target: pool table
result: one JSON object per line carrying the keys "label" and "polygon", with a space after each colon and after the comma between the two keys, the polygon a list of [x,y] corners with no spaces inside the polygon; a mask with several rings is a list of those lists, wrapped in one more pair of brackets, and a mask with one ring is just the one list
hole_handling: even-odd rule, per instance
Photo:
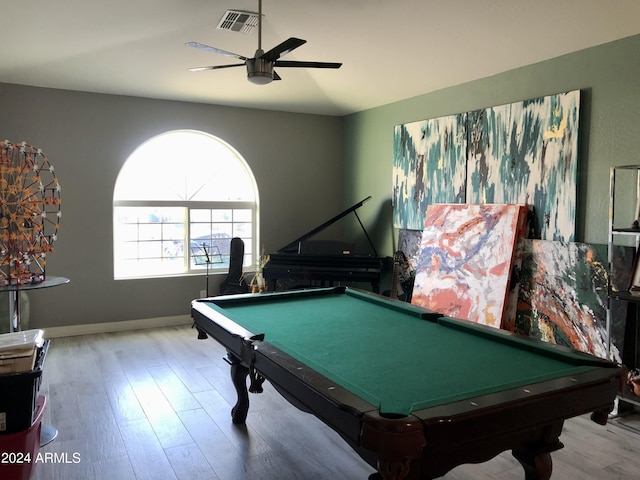
{"label": "pool table", "polygon": [[549,479],[552,472],[551,452],[563,447],[559,439],[565,419],[590,412],[592,420],[604,425],[626,376],[626,367],[563,347],[540,342],[467,321],[448,318],[416,306],[363,291],[338,287],[251,295],[236,295],[193,300],[191,312],[200,338],[212,337],[225,347],[238,400],[231,413],[233,423],[245,423],[249,407],[246,377],[250,377],[248,392],[259,393],[266,378],[292,404],[315,415],[337,432],[357,453],[377,470],[370,479],[430,479],[442,476],[459,464],[484,462],[509,449],[524,467],[526,479]]}

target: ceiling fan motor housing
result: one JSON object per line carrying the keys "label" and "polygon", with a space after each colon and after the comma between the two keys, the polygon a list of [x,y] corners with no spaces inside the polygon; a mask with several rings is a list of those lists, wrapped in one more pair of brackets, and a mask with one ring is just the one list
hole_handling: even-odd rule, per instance
{"label": "ceiling fan motor housing", "polygon": [[273,62],[260,57],[257,51],[256,53],[256,57],[246,61],[247,71],[247,76],[249,81],[255,84],[262,85],[270,83],[273,81]]}

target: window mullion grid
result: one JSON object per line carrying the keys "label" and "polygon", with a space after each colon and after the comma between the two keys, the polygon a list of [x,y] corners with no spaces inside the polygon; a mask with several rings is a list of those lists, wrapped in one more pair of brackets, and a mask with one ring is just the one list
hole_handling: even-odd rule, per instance
{"label": "window mullion grid", "polygon": [[[259,255],[256,244],[257,228],[256,221],[257,213],[254,202],[221,202],[165,201],[132,201],[120,200],[114,202],[114,206],[133,207],[146,207],[150,208],[159,207],[182,207],[184,212],[184,217],[183,240],[184,244],[183,253],[183,264],[184,272],[189,273],[201,273],[200,269],[192,269],[191,264],[191,213],[192,209],[207,209],[211,210],[222,209],[227,209],[231,210],[231,227],[233,232],[235,230],[236,216],[236,209],[250,209],[252,212],[252,230],[251,234],[252,238],[254,255]],[[136,221],[137,236],[136,247],[138,261],[142,261],[140,247],[146,240],[141,239],[141,228],[143,224],[138,217]],[[161,225],[160,243],[164,240],[164,232]],[[212,218],[209,222],[213,223]]]}

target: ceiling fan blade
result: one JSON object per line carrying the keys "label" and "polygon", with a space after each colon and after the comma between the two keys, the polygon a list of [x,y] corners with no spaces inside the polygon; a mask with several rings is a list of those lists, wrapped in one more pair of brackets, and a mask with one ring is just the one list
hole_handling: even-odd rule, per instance
{"label": "ceiling fan blade", "polygon": [[246,61],[248,58],[244,56],[213,47],[201,43],[195,42],[188,42],[184,45],[188,46],[208,51],[214,53],[221,54],[230,57],[235,58]]}
{"label": "ceiling fan blade", "polygon": [[188,70],[192,72],[196,72],[208,70],[212,70],[219,69],[235,67],[241,66],[245,66],[244,62],[243,64],[220,65],[218,66],[208,66],[189,68]]}
{"label": "ceiling fan blade", "polygon": [[289,53],[296,48],[306,43],[306,40],[291,37],[270,50],[262,55],[261,58],[270,61],[274,61],[283,56]]}
{"label": "ceiling fan blade", "polygon": [[343,63],[323,62],[318,62],[296,61],[276,61],[273,66],[282,67],[286,67],[321,68],[325,68],[336,69],[341,67]]}
{"label": "ceiling fan blade", "polygon": [[274,70],[273,73],[273,78],[274,82],[276,80],[281,80],[281,78]]}

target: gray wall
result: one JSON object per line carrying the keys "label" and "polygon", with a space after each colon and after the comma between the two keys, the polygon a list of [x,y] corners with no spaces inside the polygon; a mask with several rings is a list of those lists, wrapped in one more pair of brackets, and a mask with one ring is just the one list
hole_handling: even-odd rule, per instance
{"label": "gray wall", "polygon": [[[71,284],[30,293],[30,328],[109,322],[189,314],[190,301],[205,288],[205,276],[113,281],[112,260],[112,200],[114,184],[120,168],[133,150],[148,138],[171,129],[197,129],[218,136],[236,148],[252,168],[260,193],[261,244],[266,252],[273,252],[342,209],[342,118],[296,114],[95,94],[0,84],[0,135],[14,143],[23,141],[40,148],[54,166],[62,188],[62,218],[58,239],[47,262],[47,275],[70,277]],[[217,293],[224,274],[211,279],[210,292]]]}
{"label": "gray wall", "polygon": [[494,76],[355,114],[345,117],[345,162],[346,202],[375,191],[374,205],[363,214],[363,221],[372,223],[379,249],[388,255],[393,251],[397,237],[391,226],[391,176],[393,149],[393,127],[399,124],[457,113],[577,89],[582,90],[577,227],[576,240],[603,244],[607,242],[609,189],[609,167],[615,165],[640,164],[640,50],[640,35],[625,39]]}

